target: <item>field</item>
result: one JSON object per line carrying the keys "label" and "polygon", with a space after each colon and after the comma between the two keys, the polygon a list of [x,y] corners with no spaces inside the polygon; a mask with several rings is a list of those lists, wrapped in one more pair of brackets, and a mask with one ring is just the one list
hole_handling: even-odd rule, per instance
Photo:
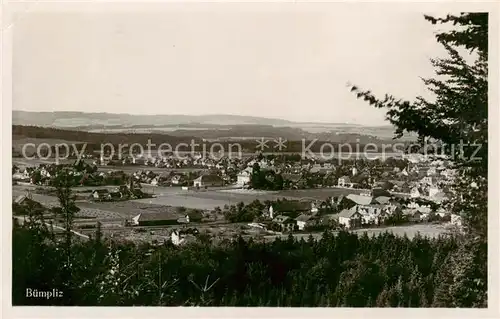
{"label": "field", "polygon": [[174,213],[176,212],[175,207],[169,207],[156,204],[143,203],[136,201],[122,201],[118,202],[81,202],[77,205],[82,208],[87,209],[110,212],[116,216],[116,218],[129,219],[141,213],[152,213],[170,211]]}
{"label": "field", "polygon": [[[143,206],[151,205],[156,206],[164,206],[183,207],[195,209],[209,210],[226,205],[235,205],[241,202],[247,204],[255,200],[264,201],[268,200],[272,201],[283,198],[299,200],[302,199],[314,199],[323,200],[330,196],[346,195],[352,193],[359,193],[361,190],[336,188],[332,188],[301,190],[269,191],[259,191],[236,189],[183,190],[179,187],[155,187],[146,185],[142,187],[145,192],[154,194],[155,198],[150,198],[121,202],[90,203],[83,201],[78,201],[78,204],[82,207],[116,212],[124,216],[137,215]],[[28,190],[32,191],[33,199],[45,204],[52,204],[57,202],[56,198],[52,196],[38,194],[34,192],[35,186],[23,186],[17,185],[13,187],[13,197],[26,194]],[[77,193],[84,193],[96,188],[94,187],[76,187],[72,189]],[[110,185],[108,188],[115,188]]]}
{"label": "field", "polygon": [[146,190],[155,194],[155,198],[135,200],[135,202],[161,205],[176,206],[182,206],[195,209],[206,209],[211,210],[218,206],[222,208],[225,205],[234,205],[240,202],[247,204],[255,200],[264,201],[268,200],[272,201],[283,198],[299,200],[302,199],[314,199],[323,200],[330,196],[334,196],[345,195],[353,193],[359,193],[362,191],[353,189],[332,188],[297,190],[273,191],[258,191],[235,189],[201,190],[183,190],[173,187],[151,187],[147,186]]}

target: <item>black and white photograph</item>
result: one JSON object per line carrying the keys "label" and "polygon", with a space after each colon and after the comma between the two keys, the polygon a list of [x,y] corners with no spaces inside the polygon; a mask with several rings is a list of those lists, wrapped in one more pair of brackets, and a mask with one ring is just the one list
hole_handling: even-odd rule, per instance
{"label": "black and white photograph", "polygon": [[[10,285],[6,298],[13,310],[37,306],[122,307],[129,307],[292,308],[478,308],[498,315],[498,189],[498,172],[488,181],[489,171],[498,169],[498,105],[498,37],[498,4],[480,1],[469,7],[450,2],[421,3],[357,2],[97,2],[11,1],[8,19],[3,22],[3,57],[10,60],[3,82],[3,120],[4,228],[3,262]],[[161,315],[171,310],[157,308]],[[492,128],[487,120],[494,115]]]}

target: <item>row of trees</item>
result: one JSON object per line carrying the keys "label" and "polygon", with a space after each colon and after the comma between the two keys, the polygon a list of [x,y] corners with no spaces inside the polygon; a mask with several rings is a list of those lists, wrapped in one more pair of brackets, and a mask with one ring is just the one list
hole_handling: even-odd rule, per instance
{"label": "row of trees", "polygon": [[[360,307],[374,306],[383,307],[482,307],[486,305],[485,282],[466,261],[477,259],[481,254],[460,237],[430,239],[418,236],[412,239],[385,233],[372,238],[343,232],[333,235],[326,230],[321,240],[295,240],[291,236],[286,240],[277,239],[269,243],[245,241],[239,237],[213,246],[206,237],[204,242],[196,242],[184,247],[176,247],[167,242],[159,247],[123,243],[119,244],[103,240],[99,230],[92,240],[79,243],[69,237],[60,240],[40,224],[30,224],[31,227],[15,226],[13,234],[13,304],[18,305],[88,305],[239,306],[337,306]],[[40,291],[56,289],[63,291],[63,298],[44,299],[26,298],[26,287]]]}

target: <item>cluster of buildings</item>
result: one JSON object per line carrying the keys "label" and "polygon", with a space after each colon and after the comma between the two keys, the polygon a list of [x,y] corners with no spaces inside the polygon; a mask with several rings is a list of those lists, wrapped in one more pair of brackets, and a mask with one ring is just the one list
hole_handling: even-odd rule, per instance
{"label": "cluster of buildings", "polygon": [[104,188],[92,190],[88,198],[93,201],[114,201],[134,199],[138,199],[151,197],[151,195],[142,191],[140,184],[134,183],[132,178],[127,185],[121,185],[113,189]]}
{"label": "cluster of buildings", "polygon": [[110,160],[104,159],[103,155],[99,159],[94,161],[94,165],[101,166],[107,166],[111,165],[115,166],[124,165],[150,166],[151,167],[172,169],[185,168],[216,169],[220,170],[231,169],[235,169],[241,159],[234,157],[236,158],[223,157],[219,158],[198,152],[196,153],[188,153],[180,155],[169,154],[162,156],[152,156],[140,155],[134,156],[126,154],[120,157],[116,156]]}
{"label": "cluster of buildings", "polygon": [[285,232],[300,231],[309,229],[316,226],[327,226],[335,225],[346,229],[386,225],[388,221],[393,225],[401,223],[409,223],[430,222],[432,215],[434,219],[460,226],[462,225],[462,218],[445,210],[429,201],[415,201],[411,199],[406,203],[393,196],[375,196],[370,192],[359,194],[350,194],[346,196],[333,197],[328,201],[289,201],[271,204],[264,214],[275,225],[274,230]]}
{"label": "cluster of buildings", "polygon": [[392,193],[409,195],[412,198],[423,198],[440,203],[446,200],[451,194],[450,187],[456,175],[456,170],[450,167],[450,163],[445,160],[439,159],[414,162],[410,162],[403,168],[386,166],[381,173],[376,176],[370,170],[374,168],[368,168],[360,172],[353,166],[351,175],[344,175],[337,179],[337,187],[346,188],[356,188],[357,182],[364,177],[367,179],[367,185],[371,188],[381,187]]}

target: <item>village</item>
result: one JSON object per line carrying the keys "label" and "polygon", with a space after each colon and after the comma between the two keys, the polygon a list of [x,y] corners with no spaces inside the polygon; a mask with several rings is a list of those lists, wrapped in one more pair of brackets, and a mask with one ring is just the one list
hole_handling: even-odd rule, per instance
{"label": "village", "polygon": [[75,231],[88,238],[99,228],[109,237],[138,241],[163,242],[170,239],[175,244],[181,244],[195,238],[231,238],[238,235],[263,239],[290,234],[297,236],[320,233],[327,229],[333,230],[346,229],[353,231],[394,227],[410,227],[426,225],[440,233],[450,229],[461,229],[461,217],[447,211],[444,204],[452,195],[449,185],[453,182],[455,171],[446,159],[415,154],[401,158],[344,160],[340,165],[333,160],[323,161],[312,158],[305,159],[293,154],[257,154],[243,158],[227,158],[214,159],[201,154],[196,154],[178,159],[174,156],[160,158],[128,157],[119,161],[104,161],[98,157],[87,155],[85,160],[59,165],[44,163],[30,166],[14,165],[12,169],[14,218],[20,220],[23,205],[36,202],[46,209],[46,218],[57,225],[57,220],[50,211],[50,207],[57,206],[53,182],[61,169],[67,169],[72,177],[72,188],[80,211],[75,217]]}

